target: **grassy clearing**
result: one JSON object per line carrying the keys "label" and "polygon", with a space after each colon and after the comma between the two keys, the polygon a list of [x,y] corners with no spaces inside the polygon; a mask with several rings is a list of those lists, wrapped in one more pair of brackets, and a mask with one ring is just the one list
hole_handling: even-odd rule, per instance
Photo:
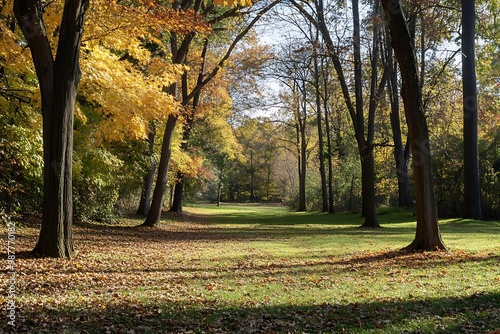
{"label": "grassy clearing", "polygon": [[[290,213],[281,207],[266,206],[235,205],[222,207],[198,206],[187,208],[184,216],[170,216],[160,228],[135,228],[142,220],[124,219],[116,225],[84,225],[75,227],[75,243],[78,253],[72,260],[34,259],[27,253],[36,242],[37,228],[29,223],[17,229],[17,332],[94,333],[341,333],[485,333],[500,327],[500,294],[499,243],[500,222],[446,220],[441,223],[443,238],[451,252],[402,254],[397,251],[412,241],[415,229],[415,218],[408,212],[386,209],[378,216],[384,228],[377,230],[359,229],[362,221],[359,215],[343,214]],[[1,329],[7,317],[0,317]],[[1,296],[6,296],[4,285]],[[4,228],[2,238],[7,240]]]}

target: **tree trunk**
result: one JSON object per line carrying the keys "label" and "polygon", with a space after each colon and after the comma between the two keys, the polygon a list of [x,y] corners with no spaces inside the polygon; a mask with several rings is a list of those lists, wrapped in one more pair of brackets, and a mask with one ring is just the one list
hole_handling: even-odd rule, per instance
{"label": "tree trunk", "polygon": [[409,179],[409,174],[408,167],[409,169],[410,149],[410,144],[408,138],[405,147],[401,150],[400,148],[396,149],[394,153],[396,162],[397,173],[398,183],[398,206],[403,207],[409,209],[411,204],[410,202]]}
{"label": "tree trunk", "polygon": [[183,208],[182,204],[183,200],[184,178],[184,174],[178,170],[177,175],[177,179],[175,185],[173,199],[173,201],[169,211],[170,212],[182,213]]}
{"label": "tree trunk", "polygon": [[[378,87],[379,40],[380,36],[378,24],[374,24],[373,30],[372,53],[370,85],[370,96],[368,112],[367,133],[365,140],[363,109],[362,80],[361,62],[359,40],[360,42],[358,0],[354,0],[353,4],[354,34],[355,83],[356,99],[356,113],[358,117],[356,136],[358,144],[362,167],[362,215],[366,218],[362,227],[378,228],[380,226],[376,217],[375,177],[373,149],[375,113],[388,76],[386,69]],[[374,7],[374,13],[379,14],[379,2],[375,0]]]}
{"label": "tree trunk", "polygon": [[152,158],[150,171],[148,173],[144,178],[144,188],[141,193],[141,197],[138,209],[136,213],[137,215],[146,216],[148,215],[151,205],[151,196],[154,179],[156,168],[157,163]]}
{"label": "tree trunk", "polygon": [[301,160],[300,158],[301,167],[300,180],[299,184],[300,190],[300,194],[299,211],[307,211],[306,202],[306,180],[307,158],[307,153],[306,151],[307,147],[305,129],[301,129]]}
{"label": "tree trunk", "polygon": [[363,109],[362,63],[361,58],[359,10],[359,0],[353,0],[352,3],[353,25],[353,45],[354,67],[354,83],[355,109],[351,117],[354,117],[353,122],[360,158],[362,170],[362,217],[366,217],[367,213],[372,211],[372,208],[367,207],[370,203],[374,203],[369,198],[371,191],[369,188],[370,180],[365,180],[369,167],[367,166],[368,162],[365,162],[366,159],[364,151],[368,149],[368,144],[365,139],[365,125]]}
{"label": "tree trunk", "polygon": [[254,202],[255,198],[254,187],[254,174],[253,155],[253,151],[251,151],[250,154],[250,202]]}
{"label": "tree trunk", "polygon": [[463,122],[464,144],[464,196],[463,217],[481,220],[482,216],[480,193],[479,167],[478,154],[478,137],[477,128],[478,124],[477,105],[477,95],[475,65],[475,0],[462,0],[462,64],[463,86]]}
{"label": "tree trunk", "polygon": [[271,200],[270,197],[271,178],[271,170],[272,166],[270,165],[268,165],[267,168],[266,186],[266,200],[269,201]]}
{"label": "tree trunk", "polygon": [[[303,154],[303,146],[302,144],[303,140],[301,140],[302,136],[302,132],[300,122],[300,120],[297,120],[295,126],[296,131],[297,159],[297,166],[299,181],[299,205],[298,212],[306,211],[306,203],[305,174],[304,165],[307,164],[303,162],[305,158],[305,154]],[[300,117],[299,113],[296,117]]]}
{"label": "tree trunk", "polygon": [[314,53],[314,81],[316,93],[316,104],[317,122],[317,126],[319,149],[320,177],[321,177],[322,203],[322,212],[329,212],[327,185],[326,178],[325,161],[324,152],[323,133],[321,105],[321,98],[319,78],[319,71],[317,50],[315,48]]}
{"label": "tree trunk", "polygon": [[224,166],[222,163],[220,170],[219,169],[219,174],[217,188],[217,207],[220,207],[222,194],[223,175],[223,172]]}
{"label": "tree trunk", "polygon": [[42,2],[35,0],[14,0],[14,12],[17,20],[28,43],[32,56],[39,82],[42,100],[44,164],[44,194],[42,212],[42,225],[38,241],[33,252],[39,255],[54,257],[71,257],[73,253],[72,224],[73,213],[72,190],[73,116],[78,83],[80,79],[79,54],[85,12],[88,6],[88,0],[79,0],[67,1],[64,8],[56,56],[54,61],[44,25]]}
{"label": "tree trunk", "polygon": [[136,214],[139,215],[145,216],[149,213],[151,201],[151,195],[156,169],[157,162],[154,158],[154,148],[156,133],[156,129],[154,125],[150,125],[150,132],[148,135],[149,148],[147,153],[151,160],[151,167],[148,173],[144,178],[144,188],[141,193],[141,198],[138,209]]}
{"label": "tree trunk", "polygon": [[397,63],[392,64],[393,60],[392,48],[388,44],[388,51],[387,60],[390,73],[389,88],[389,92],[391,107],[391,112],[390,117],[394,147],[394,154],[398,186],[398,206],[409,209],[410,205],[409,182],[408,166],[410,154],[409,155],[410,148],[408,138],[405,146],[403,147],[402,135],[401,133],[399,103],[399,92],[397,80]]}
{"label": "tree trunk", "polygon": [[150,210],[146,219],[143,225],[150,226],[157,226],[160,222],[167,181],[168,170],[171,154],[171,144],[177,120],[177,116],[171,115],[168,118],[163,139],[162,148],[158,171],[158,174]]}
{"label": "tree trunk", "polygon": [[221,182],[218,182],[217,191],[217,204],[216,202],[217,207],[220,207],[221,199],[221,190],[222,186]]}
{"label": "tree trunk", "polygon": [[[365,139],[365,123],[363,109],[362,63],[361,56],[360,33],[359,4],[359,0],[352,0],[353,26],[354,74],[354,86],[355,105],[353,105],[350,91],[344,73],[341,60],[336,52],[336,47],[330,35],[324,15],[324,5],[322,0],[315,0],[314,4],[316,11],[317,18],[308,13],[297,1],[292,0],[292,4],[311,22],[319,29],[328,47],[328,54],[331,59],[338,78],[344,99],[348,110],[352,120],[358,147],[372,146],[374,123],[374,114],[375,108],[371,108],[369,112],[368,127],[368,140]],[[366,200],[367,194],[363,194],[362,215],[365,216],[365,211],[374,211],[374,208],[367,208],[368,203],[376,204],[374,201]],[[376,107],[378,100],[378,96],[372,94],[370,104]],[[374,59],[371,70],[378,67],[373,65],[378,61],[375,53],[379,51],[374,48]],[[380,93],[384,85],[383,80],[376,94]],[[374,29],[374,41],[378,38],[378,32]],[[377,77],[376,73],[372,75],[372,79]],[[374,43],[374,47],[377,47],[377,43]],[[372,86],[377,84],[372,82]]]}
{"label": "tree trunk", "polygon": [[329,69],[328,65],[325,66],[324,62],[325,58],[322,58],[321,65],[323,76],[323,84],[324,94],[323,105],[325,125],[325,133],[327,140],[327,151],[328,173],[328,213],[335,213],[334,206],[333,181],[333,171],[332,150],[331,133],[330,120],[330,116],[328,102],[330,98],[328,91],[329,81]]}
{"label": "tree trunk", "polygon": [[349,211],[352,212],[353,210],[353,201],[354,193],[353,195],[354,187],[354,174],[351,178],[350,192],[349,201]]}
{"label": "tree trunk", "polygon": [[334,204],[333,181],[333,169],[332,152],[331,135],[329,117],[328,109],[325,107],[325,125],[327,140],[327,150],[328,172],[328,203],[329,213],[335,213]]}
{"label": "tree trunk", "polygon": [[298,110],[298,134],[300,142],[300,146],[299,183],[299,211],[307,211],[306,200],[306,182],[307,160],[307,151],[306,128],[307,109],[306,102],[306,95],[305,82],[306,81],[302,82],[303,88],[302,90],[303,98],[301,105]]}
{"label": "tree trunk", "polygon": [[373,228],[379,228],[380,226],[376,216],[375,204],[376,200],[375,195],[375,181],[374,162],[373,149],[366,146],[361,154],[362,176],[362,185],[363,207],[365,220],[362,227]]}
{"label": "tree trunk", "polygon": [[[193,95],[192,107],[191,111],[187,113],[183,127],[183,135],[181,147],[181,151],[187,152],[188,148],[188,144],[195,119],[196,113],[199,103],[201,93],[201,89]],[[178,171],[176,184],[174,190],[173,202],[169,211],[172,212],[182,213],[184,174],[180,171]],[[202,62],[197,80],[197,87],[202,85],[205,70],[206,60],[206,56],[208,48],[208,37],[205,41],[201,56]],[[188,86],[187,73],[184,73],[182,77],[182,95],[183,105],[187,105],[189,101],[187,92]]]}
{"label": "tree trunk", "polygon": [[399,0],[381,0],[388,20],[394,51],[400,67],[403,82],[402,93],[412,152],[416,195],[417,227],[414,241],[404,249],[408,250],[419,249],[425,250],[446,249],[441,238],[437,217],[437,209],[435,199],[429,136],[422,99],[422,95],[418,73],[414,46],[400,5]]}

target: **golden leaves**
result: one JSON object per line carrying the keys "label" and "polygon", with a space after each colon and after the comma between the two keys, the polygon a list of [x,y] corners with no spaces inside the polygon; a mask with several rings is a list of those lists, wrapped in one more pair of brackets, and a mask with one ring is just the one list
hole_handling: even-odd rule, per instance
{"label": "golden leaves", "polygon": [[252,0],[213,0],[214,4],[220,6],[244,6],[242,7],[248,6],[252,6],[253,4]]}
{"label": "golden leaves", "polygon": [[87,16],[86,30],[84,40],[96,40],[104,44],[116,42],[117,36],[121,36],[123,40],[128,41],[135,39],[144,39],[160,41],[162,34],[173,32],[183,35],[193,32],[204,34],[212,32],[210,28],[203,17],[192,10],[178,12],[162,4],[160,5],[150,1],[146,2],[142,1],[134,5],[121,5],[109,0],[97,0],[92,2],[92,5]]}
{"label": "golden leaves", "polygon": [[185,65],[172,64],[168,61],[170,53],[164,45],[162,38],[165,33],[187,34],[192,32],[207,33],[211,31],[203,18],[192,10],[178,12],[152,1],[134,1],[126,5],[110,0],[95,0],[90,8],[84,38],[82,58],[82,82],[80,86],[81,93],[95,108],[99,108],[106,117],[101,126],[101,132],[104,139],[111,140],[121,140],[126,137],[141,138],[146,136],[149,120],[164,120],[166,116],[176,111],[178,107],[172,96],[163,91],[188,69]]}
{"label": "golden leaves", "polygon": [[95,107],[100,109],[106,117],[101,127],[101,132],[105,139],[112,140],[121,140],[126,137],[141,138],[146,136],[148,122],[153,119],[163,120],[177,108],[176,103],[171,96],[162,90],[163,86],[169,84],[174,80],[173,73],[166,71],[160,72],[158,76],[144,74],[127,61],[122,60],[104,47],[96,46],[88,55],[82,58],[82,70],[83,74],[80,89],[81,95]]}

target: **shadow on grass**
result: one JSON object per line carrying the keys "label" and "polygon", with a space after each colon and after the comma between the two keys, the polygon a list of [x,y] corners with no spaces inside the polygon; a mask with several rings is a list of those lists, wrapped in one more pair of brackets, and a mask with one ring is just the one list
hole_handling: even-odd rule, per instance
{"label": "shadow on grass", "polygon": [[447,219],[440,222],[441,226],[445,228],[455,228],[460,229],[461,234],[463,232],[471,231],[474,233],[478,233],[486,227],[490,229],[495,230],[500,234],[500,221],[482,221],[467,219],[457,218],[455,219]]}
{"label": "shadow on grass", "polygon": [[[385,223],[386,228],[378,229],[362,229],[356,224],[352,224],[352,215],[348,216],[346,220],[342,220],[325,224],[324,222],[310,223],[311,219],[316,215],[309,215],[295,221],[285,217],[273,218],[272,222],[266,222],[260,217],[241,220],[237,223],[226,224],[225,221],[232,222],[239,219],[233,216],[220,218],[210,217],[218,223],[206,223],[203,217],[189,215],[167,219],[180,223],[188,223],[185,227],[170,228],[169,222],[164,222],[158,227],[88,224],[79,224],[75,233],[75,240],[93,240],[95,233],[102,233],[113,242],[118,242],[124,238],[128,240],[147,240],[155,242],[172,241],[240,241],[284,240],[293,238],[316,237],[379,237],[389,240],[400,241],[401,236],[408,236],[410,240],[415,234],[415,225],[402,223],[398,225],[395,221],[391,224]],[[449,223],[441,228],[445,232],[455,232],[477,234],[495,234],[498,228],[488,222],[480,222],[470,229],[458,227],[453,223]],[[322,214],[317,214],[322,218],[326,216]]]}
{"label": "shadow on grass", "polygon": [[[500,294],[496,293],[484,294],[479,293],[469,296],[419,300],[415,299],[401,300],[380,300],[362,303],[297,305],[284,304],[273,306],[257,304],[238,307],[219,306],[216,300],[198,299],[198,305],[184,304],[173,301],[149,301],[145,303],[123,301],[114,305],[96,305],[92,308],[54,306],[50,308],[27,305],[20,305],[17,316],[17,333],[32,333],[36,332],[53,333],[370,333],[486,333],[500,327],[500,319],[498,308],[500,301]],[[6,333],[11,332],[6,325]]]}
{"label": "shadow on grass", "polygon": [[[314,212],[287,212],[289,211],[276,212],[272,211],[268,213],[264,212],[259,212],[253,215],[248,212],[237,212],[225,213],[204,216],[209,224],[236,225],[256,224],[269,225],[302,225],[306,224],[313,225],[319,224],[323,225],[350,226],[362,226],[364,219],[360,214],[345,213],[333,214]],[[388,224],[408,222],[415,222],[415,217],[409,212],[389,214],[378,217],[382,224]]]}
{"label": "shadow on grass", "polygon": [[[211,264],[181,263],[170,264],[163,268],[126,269],[116,268],[96,268],[92,267],[65,269],[57,269],[58,274],[68,275],[77,274],[103,274],[110,278],[115,274],[125,274],[132,277],[155,274],[174,274],[191,277],[198,279],[220,279],[224,280],[249,277],[254,278],[279,279],[290,276],[305,277],[324,273],[330,275],[335,274],[342,275],[350,272],[360,275],[382,268],[420,269],[450,266],[460,263],[469,263],[492,262],[491,267],[496,263],[500,263],[500,256],[492,253],[485,255],[480,255],[461,253],[457,254],[420,252],[414,253],[395,251],[352,254],[342,258],[328,257],[329,256],[311,258],[309,253],[294,256],[292,261],[280,259],[270,259],[267,255],[255,256],[246,256],[242,258],[221,257],[217,260],[223,262],[225,266],[215,269]],[[39,269],[33,271],[24,269],[23,274],[30,275],[38,273]],[[0,258],[5,255],[0,253]],[[24,258],[30,258],[29,254]]]}

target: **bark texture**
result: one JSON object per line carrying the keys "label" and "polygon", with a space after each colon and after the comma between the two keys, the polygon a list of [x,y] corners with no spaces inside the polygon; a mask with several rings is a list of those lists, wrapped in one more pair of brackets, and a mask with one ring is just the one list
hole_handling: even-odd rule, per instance
{"label": "bark texture", "polygon": [[429,135],[422,100],[422,96],[417,67],[414,45],[398,0],[382,0],[382,4],[389,23],[393,49],[399,64],[402,78],[402,95],[405,108],[405,113],[411,144],[416,196],[417,225],[415,239],[405,250],[418,249],[427,250],[446,249],[442,241],[438,225],[436,201],[435,202]]}
{"label": "bark texture", "polygon": [[172,204],[169,210],[169,212],[171,212],[182,213],[183,209],[183,201],[184,179],[184,175],[181,171],[177,171],[177,178],[176,183],[174,187],[174,192]]}
{"label": "bark texture", "polygon": [[78,83],[80,79],[79,55],[85,12],[88,6],[88,0],[68,0],[65,4],[60,29],[56,56],[54,60],[46,33],[43,18],[43,7],[40,0],[14,0],[14,12],[18,23],[28,43],[32,56],[39,82],[42,100],[44,165],[44,192],[42,212],[42,225],[38,241],[33,252],[41,256],[58,257],[71,257],[73,253],[72,224],[73,209],[72,194],[73,115]]}
{"label": "bark texture", "polygon": [[[322,111],[321,108],[322,108],[320,86],[320,74],[318,60],[318,51],[316,48],[316,44],[314,44],[314,53],[313,57],[314,65],[314,80],[316,103],[317,128],[318,136],[319,153],[318,155],[320,166],[321,187],[322,193],[322,212],[329,212],[327,182],[324,151]],[[316,41],[319,39],[316,35]]]}
{"label": "bark texture", "polygon": [[389,70],[389,92],[391,108],[390,118],[394,148],[394,155],[396,170],[398,185],[398,206],[409,209],[410,205],[409,178],[408,170],[410,155],[410,145],[408,137],[404,146],[403,144],[400,120],[399,90],[398,86],[397,69],[397,61],[393,59],[393,54],[391,44],[390,34],[387,30],[387,46],[386,57],[387,67]]}
{"label": "bark texture", "polygon": [[464,145],[464,196],[463,217],[481,220],[482,216],[480,192],[478,145],[478,136],[477,129],[478,125],[476,75],[475,68],[475,0],[462,0],[462,64],[463,86],[463,123]]}
{"label": "bark texture", "polygon": [[156,135],[156,130],[155,126],[150,126],[150,133],[148,134],[148,138],[149,148],[147,153],[151,160],[151,165],[150,169],[148,173],[144,178],[144,188],[141,194],[141,198],[137,212],[137,216],[138,215],[146,216],[149,212],[151,203],[151,196],[153,183],[156,170],[157,163],[154,157],[154,147]]}
{"label": "bark texture", "polygon": [[[157,226],[160,222],[167,182],[168,170],[172,150],[171,149],[171,144],[177,119],[176,115],[170,115],[168,118],[163,139],[161,154],[158,170],[157,180],[155,186],[151,208],[143,225],[148,226]],[[175,87],[170,89],[175,90]]]}

